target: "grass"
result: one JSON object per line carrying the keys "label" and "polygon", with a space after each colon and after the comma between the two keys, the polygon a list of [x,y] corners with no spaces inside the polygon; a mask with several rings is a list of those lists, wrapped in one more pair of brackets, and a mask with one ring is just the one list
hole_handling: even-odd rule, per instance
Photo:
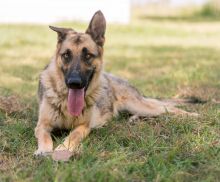
{"label": "grass", "polygon": [[[6,96],[15,95],[25,107],[22,112],[14,112],[10,114],[0,111],[0,182],[51,181],[153,181],[157,182],[162,181],[204,181],[208,182],[219,181],[220,177],[220,107],[214,101],[219,101],[220,93],[220,23],[213,21],[175,21],[171,19],[156,20],[152,19],[136,19],[129,25],[108,25],[107,29],[105,51],[105,70],[129,80],[133,84],[145,95],[152,97],[159,97],[168,98],[177,95],[183,96],[190,94],[208,101],[208,103],[184,106],[184,108],[201,114],[200,118],[179,117],[167,114],[157,118],[144,121],[131,125],[126,122],[128,117],[124,114],[112,119],[106,127],[94,130],[82,145],[82,152],[67,163],[57,163],[48,158],[34,158],[33,154],[37,145],[34,135],[34,130],[37,120],[37,104],[36,93],[39,73],[49,61],[55,49],[56,35],[45,25],[8,25],[4,24],[0,25],[0,96]],[[58,25],[69,26],[82,31],[86,28],[85,24],[65,22]]]}

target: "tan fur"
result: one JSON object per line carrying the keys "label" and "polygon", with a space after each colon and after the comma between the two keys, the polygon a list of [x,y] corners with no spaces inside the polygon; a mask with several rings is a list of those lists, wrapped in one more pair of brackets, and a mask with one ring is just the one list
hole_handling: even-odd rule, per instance
{"label": "tan fur", "polygon": [[[83,139],[88,135],[92,128],[100,127],[107,123],[112,117],[117,115],[121,111],[126,110],[136,117],[141,116],[156,116],[168,112],[176,114],[180,114],[197,115],[194,113],[189,113],[180,109],[176,108],[174,103],[163,102],[155,99],[145,98],[134,88],[126,81],[107,73],[103,72],[103,44],[104,38],[100,39],[97,42],[91,38],[89,34],[78,33],[69,29],[64,42],[58,42],[56,53],[47,68],[41,73],[40,80],[40,92],[39,117],[37,125],[35,129],[35,135],[38,140],[38,150],[34,153],[37,155],[45,155],[53,153],[54,160],[62,160],[62,158],[60,151],[67,151],[72,154]],[[67,99],[68,89],[65,83],[63,74],[60,68],[69,69],[70,65],[64,65],[59,55],[67,49],[71,49],[76,55],[80,54],[80,51],[85,47],[91,52],[98,55],[92,62],[93,63],[89,66],[81,62],[81,66],[82,72],[84,72],[92,67],[96,68],[93,76],[85,95],[85,105],[82,113],[78,117],[70,115],[67,109]],[[64,129],[68,129],[72,130],[63,143],[53,150],[53,143],[50,134],[54,128]]]}

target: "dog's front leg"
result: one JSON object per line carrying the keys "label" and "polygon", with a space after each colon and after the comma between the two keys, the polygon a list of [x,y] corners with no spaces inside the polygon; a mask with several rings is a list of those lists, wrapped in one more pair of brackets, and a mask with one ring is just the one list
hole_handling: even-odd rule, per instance
{"label": "dog's front leg", "polygon": [[70,157],[74,155],[74,152],[78,147],[81,141],[89,134],[91,129],[90,130],[89,126],[86,124],[76,127],[65,139],[64,142],[57,147],[54,151],[52,158],[57,161],[68,161]]}
{"label": "dog's front leg", "polygon": [[42,124],[38,124],[36,128],[35,129],[35,135],[38,141],[38,148],[35,152],[34,154],[36,155],[40,155],[44,156],[49,155],[53,152],[53,142],[50,134],[51,130],[51,128],[48,128],[47,125]]}

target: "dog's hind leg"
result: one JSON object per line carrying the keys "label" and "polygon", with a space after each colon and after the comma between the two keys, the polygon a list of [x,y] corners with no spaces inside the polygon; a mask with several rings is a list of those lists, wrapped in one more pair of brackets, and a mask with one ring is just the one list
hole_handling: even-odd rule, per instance
{"label": "dog's hind leg", "polygon": [[110,75],[108,75],[109,84],[112,86],[112,90],[114,91],[114,113],[118,114],[117,113],[117,111],[121,111],[125,110],[132,114],[133,116],[134,114],[133,119],[137,119],[139,117],[154,117],[160,115],[164,113],[170,113],[179,115],[183,115],[198,116],[198,114],[185,111],[174,106],[179,105],[182,103],[185,103],[184,100],[177,99],[175,100],[169,99],[164,101],[157,99],[146,98],[141,95],[137,89],[124,80],[121,79]]}
{"label": "dog's hind leg", "polygon": [[185,115],[194,116],[198,116],[198,114],[196,113],[191,113],[183,110],[176,107],[174,103],[159,101],[161,100],[147,98],[141,97],[129,97],[124,100],[123,99],[123,103],[121,106],[121,110],[126,110],[132,114],[133,115],[130,119],[130,121],[135,120],[136,120],[140,117],[154,117],[160,115],[164,113],[170,113],[178,115]]}

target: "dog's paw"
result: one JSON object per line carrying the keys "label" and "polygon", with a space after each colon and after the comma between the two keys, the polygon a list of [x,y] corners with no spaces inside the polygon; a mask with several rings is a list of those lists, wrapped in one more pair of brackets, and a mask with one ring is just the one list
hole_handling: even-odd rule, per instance
{"label": "dog's paw", "polygon": [[134,124],[138,122],[140,122],[140,116],[136,115],[134,115],[130,117],[128,121],[130,124]]}
{"label": "dog's paw", "polygon": [[188,112],[188,114],[186,115],[194,117],[199,117],[200,115],[198,113],[192,112]]}
{"label": "dog's paw", "polygon": [[54,152],[52,151],[47,151],[39,150],[39,149],[34,152],[34,156],[38,157],[42,156],[43,157],[49,156]]}
{"label": "dog's paw", "polygon": [[52,155],[52,159],[55,161],[62,161],[66,162],[67,161],[73,156],[73,152],[70,151],[66,149],[67,150],[55,150]]}

